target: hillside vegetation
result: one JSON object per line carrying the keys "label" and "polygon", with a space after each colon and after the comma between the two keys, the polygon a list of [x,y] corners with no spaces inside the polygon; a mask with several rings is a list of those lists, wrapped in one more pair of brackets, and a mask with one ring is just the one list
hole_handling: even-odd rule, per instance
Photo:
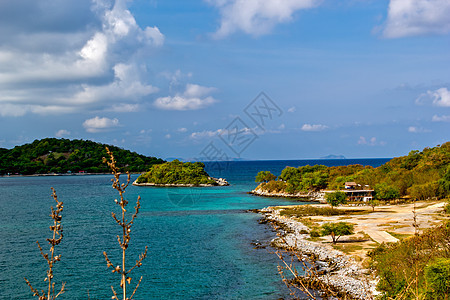
{"label": "hillside vegetation", "polygon": [[188,162],[184,163],[178,160],[174,160],[174,161],[161,164],[153,165],[149,171],[139,176],[136,182],[139,184],[146,183],[151,183],[160,185],[169,184],[192,185],[208,184],[209,185],[217,185],[216,181],[210,177],[204,169],[205,165],[199,161],[194,163]]}
{"label": "hillside vegetation", "polygon": [[87,140],[73,140],[65,139],[48,138],[40,140],[36,140],[32,143],[14,147],[12,150],[0,148],[0,175],[11,174],[19,174],[28,175],[32,174],[65,173],[69,172],[76,173],[82,171],[90,173],[98,173],[109,172],[108,166],[102,162],[102,158],[108,155],[105,149],[106,145],[113,152],[116,159],[120,163],[119,167],[124,171],[137,172],[142,172],[149,169],[153,164],[165,162],[161,159],[142,155],[110,145],[107,145]]}
{"label": "hillside vegetation", "polygon": [[[356,182],[363,188],[374,188],[376,195],[379,199],[392,199],[408,195],[415,199],[423,200],[433,198],[444,198],[450,195],[450,142],[431,148],[426,148],[421,151],[415,150],[405,156],[394,158],[380,167],[374,168],[370,166],[355,165],[331,167],[321,165],[296,167],[286,167],[277,179],[261,183],[259,188],[269,192],[284,192],[290,194],[295,194],[301,192],[317,191],[323,189],[343,189],[345,182]],[[256,182],[266,181],[269,176],[266,171],[262,171],[257,177]]]}

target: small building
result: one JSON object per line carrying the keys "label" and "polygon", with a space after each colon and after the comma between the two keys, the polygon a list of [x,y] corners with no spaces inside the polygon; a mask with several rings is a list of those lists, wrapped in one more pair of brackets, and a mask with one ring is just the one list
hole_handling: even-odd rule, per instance
{"label": "small building", "polygon": [[357,189],[355,188],[359,185],[355,182],[345,182],[345,189]]}

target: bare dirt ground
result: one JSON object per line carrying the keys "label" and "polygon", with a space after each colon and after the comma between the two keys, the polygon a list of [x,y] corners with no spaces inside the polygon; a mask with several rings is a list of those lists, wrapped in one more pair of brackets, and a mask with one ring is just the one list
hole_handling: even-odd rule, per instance
{"label": "bare dirt ground", "polygon": [[[412,235],[415,233],[414,220],[414,210],[419,232],[425,229],[441,224],[443,220],[448,218],[443,212],[443,208],[446,203],[445,201],[427,201],[407,204],[376,206],[374,212],[371,206],[342,206],[337,208],[340,209],[362,211],[357,214],[336,216],[313,216],[309,217],[313,223],[320,225],[326,222],[347,222],[353,224],[355,234],[341,237],[338,242],[334,247],[355,257],[358,262],[367,259],[366,252],[383,242],[394,242]],[[316,239],[325,243],[331,243],[331,238],[328,236]]]}

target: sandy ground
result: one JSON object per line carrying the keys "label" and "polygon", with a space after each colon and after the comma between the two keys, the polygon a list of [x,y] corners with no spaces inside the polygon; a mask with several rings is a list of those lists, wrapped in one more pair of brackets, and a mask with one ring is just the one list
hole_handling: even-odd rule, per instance
{"label": "sandy ground", "polygon": [[[361,261],[365,260],[367,251],[376,247],[379,243],[386,242],[394,242],[414,234],[416,230],[414,226],[414,210],[416,217],[416,223],[419,231],[441,224],[442,220],[449,217],[443,214],[443,208],[446,202],[442,201],[428,201],[408,204],[376,206],[375,211],[369,206],[360,206],[354,207],[346,206],[338,207],[338,209],[348,209],[364,211],[355,215],[333,216],[328,217],[324,216],[310,216],[311,220],[319,225],[325,222],[348,222],[354,225],[354,234],[350,236],[344,236],[340,238],[336,248],[354,256],[357,261]],[[318,239],[326,243],[331,242],[331,238],[327,236]]]}

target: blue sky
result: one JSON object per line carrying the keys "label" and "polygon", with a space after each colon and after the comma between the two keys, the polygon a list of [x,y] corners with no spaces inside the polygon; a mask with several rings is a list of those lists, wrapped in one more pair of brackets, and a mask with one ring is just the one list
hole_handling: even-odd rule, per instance
{"label": "blue sky", "polygon": [[[32,1],[0,1],[0,147],[8,148],[46,137],[87,139],[115,145],[149,155],[186,158],[203,157],[208,145],[227,157],[240,157],[250,159],[287,159],[318,158],[330,154],[343,155],[349,158],[366,157],[391,157],[405,154],[412,150],[440,144],[450,139],[450,2],[446,0],[283,0],[192,0],[188,1],[122,0]],[[258,107],[265,117],[251,115]]]}

